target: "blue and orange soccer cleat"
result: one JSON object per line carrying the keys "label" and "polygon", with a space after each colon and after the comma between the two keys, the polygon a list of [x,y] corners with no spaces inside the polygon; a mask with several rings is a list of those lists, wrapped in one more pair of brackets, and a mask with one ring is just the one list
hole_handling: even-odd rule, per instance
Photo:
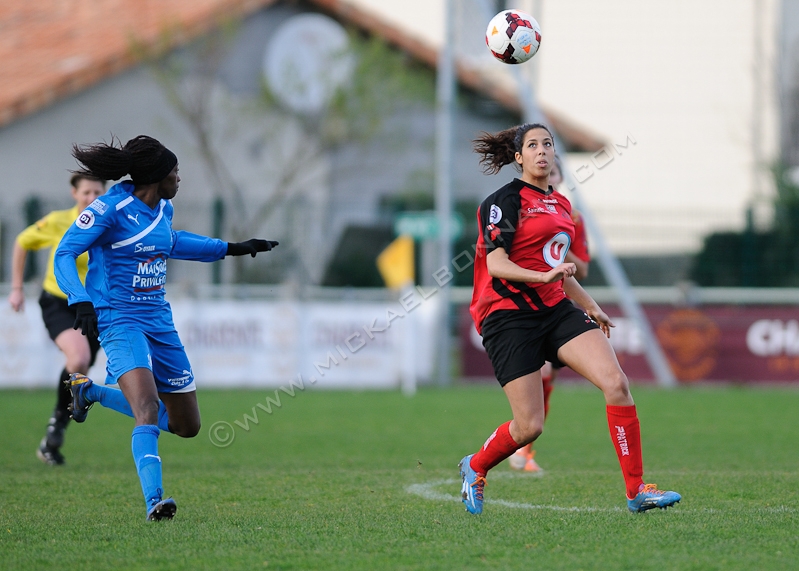
{"label": "blue and orange soccer cleat", "polygon": [[664,491],[658,490],[656,484],[647,484],[642,486],[635,498],[627,500],[628,509],[634,513],[640,513],[655,508],[665,509],[681,501],[681,495],[673,491]]}
{"label": "blue and orange soccer cleat", "polygon": [[150,521],[171,520],[174,516],[177,510],[176,502],[170,497],[158,502],[148,510],[146,520]]}
{"label": "blue and orange soccer cleat", "polygon": [[468,512],[474,514],[481,514],[483,507],[483,495],[486,482],[485,476],[476,473],[470,466],[470,461],[473,455],[468,455],[462,459],[459,464],[460,472],[462,479],[462,500],[465,505]]}
{"label": "blue and orange soccer cleat", "polygon": [[72,402],[68,407],[71,414],[71,418],[76,422],[81,423],[85,421],[90,408],[93,403],[87,399],[85,394],[87,390],[93,383],[91,379],[79,373],[72,373],[66,383],[71,391],[72,397]]}

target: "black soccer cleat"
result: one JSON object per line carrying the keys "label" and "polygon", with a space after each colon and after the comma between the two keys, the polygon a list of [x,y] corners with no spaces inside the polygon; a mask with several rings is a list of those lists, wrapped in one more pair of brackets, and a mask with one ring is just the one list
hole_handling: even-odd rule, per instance
{"label": "black soccer cleat", "polygon": [[170,497],[160,501],[148,510],[147,515],[147,521],[171,520],[174,516],[177,509],[176,502]]}

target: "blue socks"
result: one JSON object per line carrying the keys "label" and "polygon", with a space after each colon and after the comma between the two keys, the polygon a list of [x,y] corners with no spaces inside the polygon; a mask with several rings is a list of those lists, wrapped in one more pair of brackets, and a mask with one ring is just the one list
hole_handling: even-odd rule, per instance
{"label": "blue socks", "polygon": [[158,439],[160,431],[156,425],[141,425],[135,427],[132,433],[132,453],[140,481],[146,505],[148,510],[162,499],[163,494],[162,483],[162,471],[161,460],[158,454]]}
{"label": "blue socks", "polygon": [[133,417],[132,409],[121,390],[98,384],[92,383],[86,391],[86,396],[90,401],[100,403],[103,407],[111,409],[131,417]]}
{"label": "blue socks", "polygon": [[[100,403],[103,407],[111,409],[131,417],[133,417],[132,409],[121,390],[98,384],[92,383],[86,391],[86,395],[89,400]],[[166,408],[163,402],[159,402],[158,423],[158,428],[163,431],[170,432],[168,424],[168,416]]]}
{"label": "blue socks", "polygon": [[159,402],[158,423],[158,428],[163,431],[167,432],[171,432],[168,425],[169,420],[167,411],[165,406],[163,402]]}

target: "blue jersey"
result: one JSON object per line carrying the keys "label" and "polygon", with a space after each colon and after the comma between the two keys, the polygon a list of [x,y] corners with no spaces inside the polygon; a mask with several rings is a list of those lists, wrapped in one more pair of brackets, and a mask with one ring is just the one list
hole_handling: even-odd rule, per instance
{"label": "blue jersey", "polygon": [[[134,187],[130,180],[115,185],[85,209],[65,234],[57,249],[55,257],[55,274],[59,287],[66,294],[70,305],[80,302],[91,301],[97,312],[100,331],[120,322],[138,322],[153,330],[173,329],[171,310],[165,296],[168,258],[212,262],[223,258],[227,250],[227,242],[172,229],[173,207],[170,201],[162,199],[153,209],[132,194]],[[89,265],[84,287],[78,276],[75,260],[84,251],[89,251]]]}

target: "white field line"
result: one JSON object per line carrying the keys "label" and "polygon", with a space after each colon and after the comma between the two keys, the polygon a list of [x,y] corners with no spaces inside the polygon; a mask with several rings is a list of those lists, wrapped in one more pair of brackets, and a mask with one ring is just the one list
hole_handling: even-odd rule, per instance
{"label": "white field line", "polygon": [[[455,487],[461,484],[460,479],[445,479],[427,483],[413,484],[406,487],[406,492],[432,501],[446,501],[461,502],[461,496],[441,492],[434,489],[443,486]],[[628,510],[620,507],[607,508],[587,507],[574,507],[534,504],[486,498],[484,503],[515,509],[538,510],[546,510],[562,512],[619,512]],[[796,514],[799,509],[787,506],[764,506],[752,511],[757,512],[775,514],[785,513]],[[698,510],[686,509],[678,506],[677,509],[682,512],[722,513],[729,510],[716,508],[702,508]],[[531,477],[526,474],[498,473],[491,479],[521,477]]]}
{"label": "white field line", "polygon": [[[460,502],[462,497],[440,492],[433,489],[442,486],[451,486],[460,485],[460,480],[452,479],[447,479],[421,484],[414,484],[405,488],[407,492],[421,497],[428,500],[447,501],[451,501]],[[515,509],[540,510],[562,511],[569,512],[606,512],[621,511],[622,508],[569,507],[533,504],[509,501],[500,499],[492,499],[486,498],[485,504],[498,505]]]}

